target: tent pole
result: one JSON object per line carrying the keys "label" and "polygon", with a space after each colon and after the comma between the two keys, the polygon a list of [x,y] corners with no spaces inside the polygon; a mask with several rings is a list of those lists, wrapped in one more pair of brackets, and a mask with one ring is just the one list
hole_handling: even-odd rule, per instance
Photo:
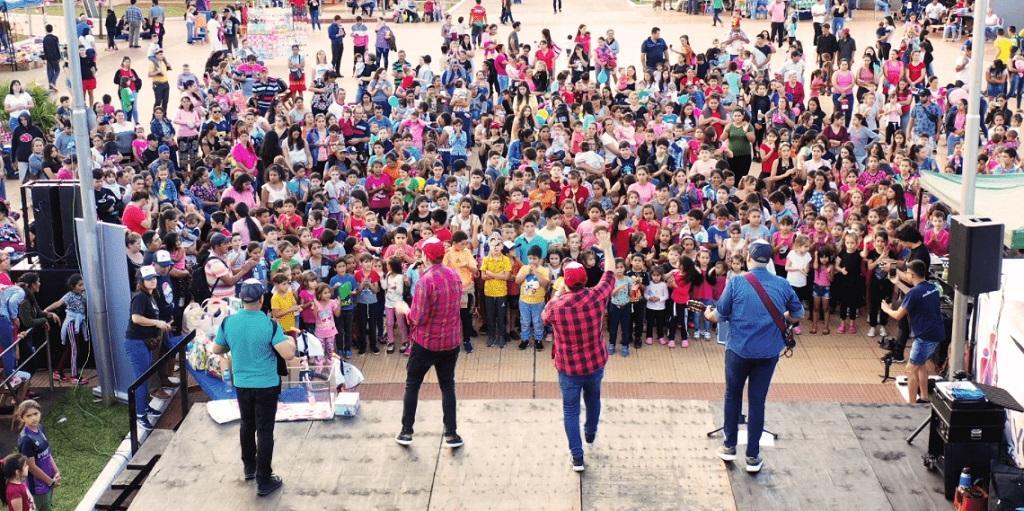
{"label": "tent pole", "polygon": [[[980,141],[980,103],[983,84],[985,46],[984,21],[988,7],[988,0],[975,0],[974,11],[970,67],[971,71],[969,89],[972,99],[968,101],[968,111],[966,117],[966,147],[961,184],[960,215],[974,215],[975,185],[978,168],[978,156]],[[970,298],[958,289],[954,289],[952,337],[950,357],[950,376],[965,369],[965,351],[967,340],[967,303]],[[952,264],[966,264],[966,261],[951,261]]]}
{"label": "tent pole", "polygon": [[92,333],[90,337],[96,358],[97,372],[104,404],[109,405],[113,403],[114,392],[113,365],[110,349],[111,338],[107,323],[103,271],[98,243],[97,213],[93,185],[91,148],[87,124],[75,11],[75,0],[63,0],[71,89],[73,100],[72,118],[78,163],[82,205],[83,228],[81,232],[86,235],[77,237],[82,273],[86,288],[88,308],[88,327]]}

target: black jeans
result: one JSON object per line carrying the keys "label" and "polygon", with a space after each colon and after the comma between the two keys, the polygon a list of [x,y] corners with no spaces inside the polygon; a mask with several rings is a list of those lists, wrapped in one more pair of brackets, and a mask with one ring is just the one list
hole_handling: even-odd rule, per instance
{"label": "black jeans", "polygon": [[771,34],[769,40],[772,41],[776,41],[778,46],[781,47],[785,40],[785,31],[783,22],[771,22]]}
{"label": "black jeans", "polygon": [[153,82],[154,100],[154,111],[158,106],[165,112],[167,112],[169,97],[169,92],[170,88],[168,82]]}
{"label": "black jeans", "polygon": [[410,357],[407,364],[407,376],[405,392],[403,401],[402,432],[412,434],[415,420],[419,391],[425,376],[431,367],[434,367],[442,394],[442,402],[444,434],[448,435],[457,433],[456,420],[455,368],[460,348],[446,351],[431,351],[413,342]]}
{"label": "black jeans", "polygon": [[643,340],[645,317],[647,309],[645,300],[639,300],[639,301],[631,303],[631,319],[633,334],[633,341],[635,346],[639,347]]}
{"label": "black jeans", "polygon": [[240,440],[243,466],[248,473],[255,466],[258,484],[268,480],[272,473],[272,463],[274,443],[273,437],[278,399],[281,390],[279,385],[274,387],[264,388],[236,388],[241,417]]}
{"label": "black jeans", "polygon": [[377,309],[376,304],[356,304],[354,317],[354,321],[359,328],[359,332],[356,338],[356,347],[361,354],[370,348],[376,346],[379,332],[378,327]]}
{"label": "black jeans", "polygon": [[338,335],[336,339],[336,351],[352,350],[353,344],[353,322],[355,309],[346,310],[342,309],[340,315],[335,318],[335,324],[338,331]]}
{"label": "black jeans", "polygon": [[332,66],[335,72],[340,75],[340,65],[344,51],[344,45],[342,44],[332,43],[331,47],[332,61]]}

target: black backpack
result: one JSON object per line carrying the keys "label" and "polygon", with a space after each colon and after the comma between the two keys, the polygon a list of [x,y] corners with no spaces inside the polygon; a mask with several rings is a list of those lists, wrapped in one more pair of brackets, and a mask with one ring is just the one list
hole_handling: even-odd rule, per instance
{"label": "black backpack", "polygon": [[192,301],[201,304],[212,296],[212,291],[216,286],[220,279],[218,278],[213,285],[209,285],[206,277],[205,268],[206,263],[212,258],[217,258],[211,253],[206,253],[204,257],[203,253],[197,258],[197,262],[191,273],[190,292]]}

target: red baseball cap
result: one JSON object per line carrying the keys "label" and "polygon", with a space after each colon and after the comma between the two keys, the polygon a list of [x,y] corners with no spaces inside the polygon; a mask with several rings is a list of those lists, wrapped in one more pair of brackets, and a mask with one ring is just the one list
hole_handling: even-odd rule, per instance
{"label": "red baseball cap", "polygon": [[579,288],[585,284],[587,280],[587,274],[584,266],[577,262],[567,262],[563,268],[563,274],[564,282],[569,289]]}
{"label": "red baseball cap", "polygon": [[445,252],[444,244],[436,237],[432,237],[422,242],[421,249],[425,257],[431,262],[437,262],[443,259]]}

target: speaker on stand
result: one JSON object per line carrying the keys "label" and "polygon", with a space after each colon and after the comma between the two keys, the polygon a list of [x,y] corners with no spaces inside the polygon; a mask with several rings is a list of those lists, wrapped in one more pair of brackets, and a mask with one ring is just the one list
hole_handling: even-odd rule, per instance
{"label": "speaker on stand", "polygon": [[34,242],[30,244],[30,252],[37,256],[42,269],[65,268],[79,269],[79,263],[76,240],[75,219],[82,217],[82,206],[79,187],[73,183],[53,181],[35,181],[23,186],[23,205],[26,199],[30,197],[33,223],[34,228],[25,230],[34,234]]}
{"label": "speaker on stand", "polygon": [[949,249],[949,271],[948,280],[950,285],[959,292],[972,297],[1000,289],[1002,270],[1004,225],[993,221],[989,218],[966,215],[954,215],[952,219]]}

